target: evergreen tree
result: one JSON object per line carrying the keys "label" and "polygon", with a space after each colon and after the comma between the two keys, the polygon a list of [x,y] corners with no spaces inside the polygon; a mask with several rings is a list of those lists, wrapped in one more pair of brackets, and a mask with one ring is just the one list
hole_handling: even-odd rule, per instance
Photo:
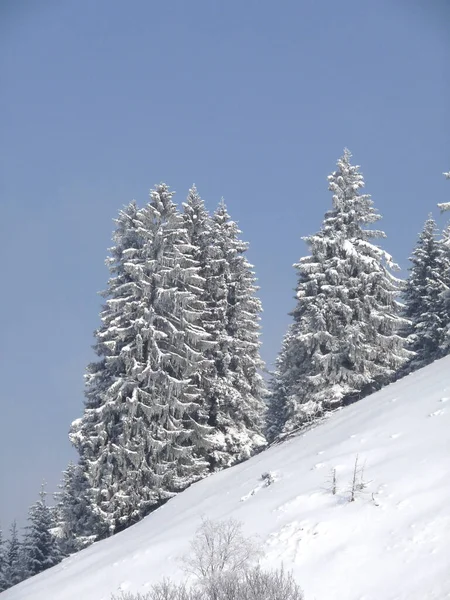
{"label": "evergreen tree", "polygon": [[441,257],[442,264],[440,272],[442,285],[442,291],[439,298],[438,308],[440,321],[442,326],[442,333],[439,356],[444,356],[450,353],[450,225],[444,228],[439,244],[442,252]]}
{"label": "evergreen tree", "polygon": [[[441,346],[442,355],[447,355],[450,351],[450,226],[447,226],[444,230],[441,242],[444,249],[444,257],[445,263],[443,276],[444,286],[445,288],[441,296],[442,304],[442,319],[444,323],[445,332]],[[437,204],[442,213],[443,212],[450,210],[450,202]],[[450,171],[442,173],[446,178],[450,180]]]}
{"label": "evergreen tree", "polygon": [[7,570],[6,551],[5,542],[3,538],[3,534],[0,526],[0,593],[8,588],[7,583]]}
{"label": "evergreen tree", "polygon": [[59,563],[61,558],[56,539],[52,532],[54,524],[52,510],[46,505],[46,493],[43,485],[38,500],[30,509],[28,518],[29,524],[26,529],[23,544],[24,570],[27,577],[33,576]]}
{"label": "evergreen tree", "polygon": [[272,375],[270,383],[270,392],[266,420],[266,436],[269,442],[275,441],[283,431],[287,419],[286,412],[286,400],[289,390],[288,383],[297,381],[299,377],[297,370],[297,366],[298,360],[293,351],[294,347],[295,337],[294,325],[291,323],[283,340],[281,350],[276,360],[276,368]]}
{"label": "evergreen tree", "polygon": [[394,266],[389,255],[369,240],[385,237],[384,232],[366,228],[380,219],[368,194],[360,194],[365,182],[358,168],[350,163],[351,154],[346,150],[337,164],[338,168],[329,178],[329,188],[333,195],[333,208],[326,215],[320,232],[305,238],[311,254],[303,258],[295,265],[299,275],[297,290],[297,305],[293,313],[292,333],[281,355],[274,388],[283,391],[283,399],[276,393],[271,401],[282,406],[272,407],[269,414],[283,414],[285,432],[291,431],[329,410],[364,396],[388,383],[410,356],[398,332],[404,321],[400,316],[400,306],[397,300],[401,283],[389,272]]}
{"label": "evergreen tree", "polygon": [[[255,295],[257,289],[252,268],[244,256],[248,246],[237,238],[240,233],[235,223],[231,221],[224,204],[220,205],[212,219],[208,213],[194,185],[183,207],[183,216],[190,244],[200,268],[199,272],[203,283],[200,293],[204,305],[203,326],[211,338],[204,350],[205,356],[210,360],[199,381],[208,409],[209,424],[213,429],[213,448],[209,450],[209,461],[213,470],[234,464],[249,457],[265,443],[261,433],[264,408],[265,387],[260,375],[263,365],[259,353],[259,315],[262,307]],[[247,328],[244,335],[242,328]]]}
{"label": "evergreen tree", "polygon": [[57,503],[55,510],[55,534],[57,538],[62,556],[67,556],[84,548],[94,541],[95,537],[92,532],[96,530],[96,522],[91,508],[88,484],[85,470],[81,464],[76,465],[71,462],[63,473],[63,478],[58,490],[55,494],[55,499]]}
{"label": "evergreen tree", "polygon": [[17,526],[15,520],[11,525],[9,538],[6,542],[6,565],[5,574],[6,584],[8,588],[20,583],[24,577],[24,572],[22,560],[21,545],[19,541]]}
{"label": "evergreen tree", "polygon": [[443,309],[443,293],[445,289],[444,277],[445,267],[445,245],[437,239],[437,226],[431,215],[426,222],[410,259],[412,263],[404,294],[405,302],[405,315],[410,321],[407,331],[412,350],[416,353],[409,368],[413,370],[430,363],[441,355],[440,348],[443,342],[445,323]]}
{"label": "evergreen tree", "polygon": [[164,183],[152,190],[150,203],[139,211],[133,202],[120,214],[114,239],[116,244],[108,262],[112,275],[105,295],[107,299],[101,316],[102,325],[96,334],[97,342],[95,348],[100,360],[89,366],[87,377],[86,407],[83,417],[73,424],[71,438],[83,458],[91,490],[91,504],[100,522],[99,535],[107,535],[138,520],[166,500],[206,474],[208,466],[205,457],[210,430],[200,391],[195,382],[196,373],[204,368],[203,346],[208,336],[201,326],[201,317],[204,311],[197,292],[202,283],[182,219],[172,200],[172,194]]}
{"label": "evergreen tree", "polygon": [[[200,364],[194,378],[202,396],[206,419],[210,421],[210,409],[217,372],[215,361],[217,346],[216,334],[221,324],[217,317],[215,304],[214,281],[211,263],[215,246],[212,231],[212,220],[194,185],[189,191],[187,199],[183,204],[183,212],[182,217],[193,259],[198,266],[198,282],[195,290],[202,309],[201,320],[202,326],[208,336],[203,345],[203,355],[205,359]],[[210,445],[206,449],[206,457],[210,463],[212,449]],[[214,431],[211,426],[210,439]]]}
{"label": "evergreen tree", "polygon": [[142,250],[143,242],[138,232],[138,207],[134,201],[119,212],[113,237],[115,244],[110,250],[111,254],[106,261],[111,274],[107,289],[102,295],[107,299],[101,314],[102,325],[95,333],[96,341],[94,348],[99,360],[88,365],[86,376],[85,408],[83,416],[72,423],[70,439],[80,454],[81,476],[88,480],[90,509],[95,516],[92,533],[101,537],[113,533],[118,525],[126,526],[133,518],[131,507],[136,507],[141,499],[139,491],[124,493],[119,486],[129,465],[126,446],[123,441],[124,428],[138,384],[132,374],[132,358],[130,350],[137,340],[141,340],[140,329],[144,322],[144,294],[138,278],[134,274],[134,266],[143,262]]}
{"label": "evergreen tree", "polygon": [[214,325],[212,337],[216,343],[213,349],[215,375],[209,399],[209,424],[215,429],[214,440],[214,450],[211,455],[212,469],[221,468],[246,459],[266,444],[262,432],[266,390],[261,374],[264,367],[260,354],[260,322],[261,304],[256,295],[257,289],[253,268],[245,256],[249,245],[239,239],[240,231],[235,222],[231,220],[223,200],[213,215],[210,238],[210,249],[206,273],[208,302],[212,312],[211,321]]}

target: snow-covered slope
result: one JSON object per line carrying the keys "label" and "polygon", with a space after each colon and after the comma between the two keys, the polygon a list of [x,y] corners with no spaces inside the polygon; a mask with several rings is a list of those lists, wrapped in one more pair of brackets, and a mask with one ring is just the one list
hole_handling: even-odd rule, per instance
{"label": "snow-covered slope", "polygon": [[[112,593],[120,589],[145,591],[150,584],[165,576],[180,577],[178,557],[185,552],[202,516],[214,519],[235,518],[243,522],[247,534],[258,534],[265,551],[265,566],[281,564],[292,569],[308,600],[442,600],[450,597],[450,360],[449,356],[334,415],[327,422],[300,436],[266,451],[248,462],[213,476],[193,486],[138,524],[124,532],[95,545],[1,595],[1,600],[109,600]],[[352,504],[348,500],[348,490],[357,453],[369,486]],[[333,467],[337,470],[338,493],[333,497],[327,481]],[[262,485],[261,474],[268,471],[275,472],[276,481],[267,488]]]}

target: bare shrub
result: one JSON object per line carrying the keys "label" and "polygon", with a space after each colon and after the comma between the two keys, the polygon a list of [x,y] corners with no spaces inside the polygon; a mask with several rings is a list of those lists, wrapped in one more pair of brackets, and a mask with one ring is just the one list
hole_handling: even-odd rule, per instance
{"label": "bare shrub", "polygon": [[112,596],[112,600],[204,600],[205,597],[203,591],[195,587],[188,587],[185,583],[178,584],[166,579],[161,582],[153,585],[149,591],[143,594],[139,593],[134,594],[129,592],[124,592],[119,596]]}
{"label": "bare shrub", "polygon": [[253,567],[242,571],[225,573],[209,581],[208,585],[199,587],[195,586],[188,587],[184,584],[177,584],[165,581],[152,587],[150,591],[145,594],[134,594],[126,593],[111,600],[304,600],[302,592],[290,573],[286,573],[283,569],[271,571],[265,571],[258,567]]}
{"label": "bare shrub", "polygon": [[271,485],[276,481],[274,472],[267,471],[269,472],[263,472],[261,476],[261,480],[264,482],[264,486],[267,487]]}
{"label": "bare shrub", "polygon": [[185,572],[193,575],[201,580],[215,578],[224,573],[237,573],[254,564],[262,554],[258,547],[255,539],[244,536],[241,523],[232,519],[216,522],[205,519],[197,531],[190,545],[190,552],[182,558],[183,567]]}
{"label": "bare shrub", "polygon": [[367,487],[367,483],[364,476],[365,462],[361,468],[359,465],[359,457],[360,456],[356,455],[353,472],[352,481],[350,489],[350,496],[349,501],[354,502],[356,498],[357,494],[363,492]]}
{"label": "bare shrub", "polygon": [[186,573],[194,575],[196,579],[192,585],[174,583],[167,579],[155,585],[145,594],[123,593],[119,596],[113,596],[111,600],[303,600],[303,594],[290,573],[286,573],[283,569],[266,571],[254,565],[262,554],[257,547],[255,539],[245,537],[240,523],[234,520],[216,522],[204,520],[191,543],[190,552],[182,558],[183,567]]}
{"label": "bare shrub", "polygon": [[293,578],[292,573],[287,573],[282,569],[270,571],[264,571],[258,566],[246,570],[240,573],[236,573],[220,577],[216,583],[216,587],[214,595],[208,594],[205,600],[303,600],[303,593]]}
{"label": "bare shrub", "polygon": [[337,493],[337,473],[336,468],[333,468],[330,473],[326,480],[326,487],[327,491],[329,491],[334,495],[338,494]]}

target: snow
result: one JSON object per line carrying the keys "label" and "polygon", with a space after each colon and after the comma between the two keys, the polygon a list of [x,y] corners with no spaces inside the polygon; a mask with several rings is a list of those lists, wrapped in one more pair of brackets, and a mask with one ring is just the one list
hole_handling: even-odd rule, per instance
{"label": "snow", "polygon": [[[446,357],[332,416],[324,423],[239,465],[214,475],[192,486],[136,525],[65,560],[55,567],[3,593],[0,600],[110,600],[111,593],[121,590],[145,592],[149,585],[165,576],[181,577],[179,557],[185,553],[202,516],[217,520],[233,517],[243,522],[246,534],[257,534],[265,553],[264,566],[284,565],[293,571],[308,600],[442,600],[450,596],[450,357]],[[351,504],[348,491],[357,454],[368,487]],[[338,489],[336,496],[331,493],[330,474],[336,468]]]}

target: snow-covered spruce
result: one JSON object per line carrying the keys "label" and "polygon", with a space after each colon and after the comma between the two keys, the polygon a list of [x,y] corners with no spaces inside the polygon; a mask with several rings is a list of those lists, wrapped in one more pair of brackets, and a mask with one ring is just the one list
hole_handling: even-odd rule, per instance
{"label": "snow-covered spruce", "polygon": [[407,369],[414,370],[432,362],[442,354],[441,348],[445,335],[445,322],[443,293],[446,288],[444,280],[448,251],[443,243],[437,239],[437,228],[434,219],[430,216],[426,222],[410,259],[412,264],[404,292],[405,314],[410,321],[406,331],[408,335],[411,348],[416,354]]}
{"label": "snow-covered spruce", "polygon": [[23,553],[19,538],[16,521],[13,521],[10,528],[9,537],[5,543],[5,559],[4,576],[7,588],[14,586],[24,579]]}
{"label": "snow-covered spruce", "polygon": [[261,303],[256,294],[257,290],[255,274],[245,255],[249,245],[238,238],[241,232],[235,222],[231,219],[222,200],[213,216],[209,236],[204,239],[209,245],[205,266],[206,296],[211,321],[205,324],[215,344],[211,349],[210,356],[214,365],[214,373],[208,393],[209,425],[214,428],[213,447],[210,457],[212,468],[218,469],[246,459],[266,443],[262,433],[265,407],[266,386],[261,375],[264,365],[260,355],[260,315],[262,311]]}
{"label": "snow-covered spruce", "polygon": [[71,438],[84,462],[91,490],[91,503],[100,523],[99,535],[108,535],[140,519],[152,509],[206,474],[209,466],[205,458],[210,430],[207,411],[203,405],[200,391],[195,382],[195,374],[204,368],[203,344],[209,337],[200,324],[203,311],[198,291],[201,287],[201,280],[181,216],[172,200],[172,193],[165,184],[160,184],[150,193],[150,203],[139,211],[134,202],[120,213],[114,238],[116,244],[108,261],[112,275],[105,295],[107,299],[101,318],[103,324],[96,334],[97,342],[95,348],[100,360],[88,367],[85,411],[82,418],[73,424]]}
{"label": "snow-covered spruce", "polygon": [[23,565],[25,577],[31,577],[59,563],[61,559],[57,541],[52,532],[54,524],[53,516],[51,508],[46,503],[46,493],[43,485],[40,494],[40,498],[35,504],[30,507],[28,519],[29,524],[26,529],[23,541]]}
{"label": "snow-covered spruce", "polygon": [[310,255],[303,258],[295,265],[299,275],[297,290],[297,305],[292,314],[294,320],[277,367],[271,404],[270,414],[282,414],[283,427],[268,425],[271,434],[291,431],[329,410],[362,397],[388,383],[411,355],[404,347],[405,342],[398,333],[405,320],[400,316],[401,307],[397,299],[400,289],[400,281],[391,274],[390,269],[397,268],[388,254],[370,240],[385,237],[383,232],[365,228],[381,218],[375,210],[370,195],[359,193],[365,183],[358,167],[351,164],[349,150],[337,162],[338,169],[329,177],[329,188],[333,195],[333,208],[326,214],[321,230],[316,234],[304,238],[310,250]]}
{"label": "snow-covered spruce", "polygon": [[91,508],[88,483],[86,471],[83,467],[83,461],[76,465],[71,462],[63,473],[62,481],[59,487],[59,491],[55,493],[56,504],[55,509],[55,526],[52,533],[57,537],[61,555],[67,556],[84,548],[94,541],[95,537],[92,532],[96,530],[95,516]]}
{"label": "snow-covered spruce", "polygon": [[443,290],[440,295],[437,308],[442,326],[442,333],[439,356],[444,356],[450,353],[450,223],[443,231],[439,244],[442,251],[442,258],[441,277]]}
{"label": "snow-covered spruce", "polygon": [[7,589],[6,570],[6,549],[5,542],[3,538],[3,532],[0,526],[0,593]]}
{"label": "snow-covered spruce", "polygon": [[272,375],[270,383],[270,393],[266,418],[266,436],[269,441],[275,440],[283,431],[286,420],[285,412],[286,406],[286,399],[288,395],[289,383],[297,381],[300,375],[298,371],[298,362],[297,358],[292,350],[294,342],[294,331],[295,327],[292,323],[288,328],[283,340],[281,349],[276,361],[276,368]]}

